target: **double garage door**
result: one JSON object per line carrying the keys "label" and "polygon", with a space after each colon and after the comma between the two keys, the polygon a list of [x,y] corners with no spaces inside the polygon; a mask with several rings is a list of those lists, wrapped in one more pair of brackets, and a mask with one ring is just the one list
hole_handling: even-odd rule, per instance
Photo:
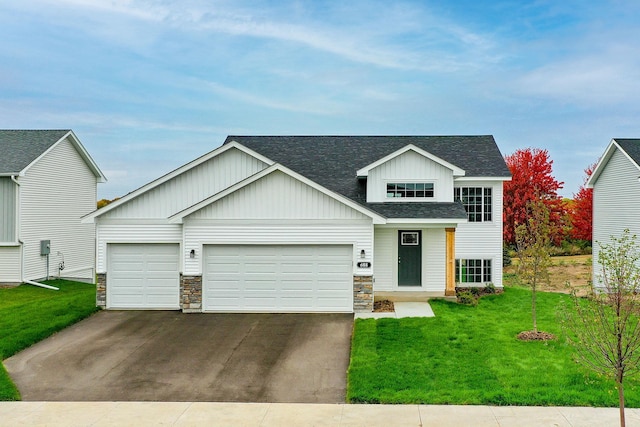
{"label": "double garage door", "polygon": [[203,307],[205,311],[248,312],[351,312],[353,299],[352,248],[346,245],[318,245],[314,246],[288,245],[218,245],[205,247],[203,265]]}
{"label": "double garage door", "polygon": [[[205,247],[202,261],[203,279],[203,311],[226,312],[353,312],[352,246],[346,245],[209,245]],[[108,249],[107,304],[108,308],[179,309],[179,245],[161,244],[111,244]]]}

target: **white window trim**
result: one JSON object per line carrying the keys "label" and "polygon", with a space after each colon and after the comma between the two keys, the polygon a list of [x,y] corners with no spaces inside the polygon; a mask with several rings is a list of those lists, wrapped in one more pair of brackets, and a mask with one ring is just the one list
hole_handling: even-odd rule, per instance
{"label": "white window trim", "polygon": [[[493,283],[494,271],[493,258],[477,258],[472,257],[468,258],[455,258],[455,267],[458,267],[458,262],[463,261],[470,261],[470,260],[482,262],[481,270],[482,280],[479,282],[461,282],[461,275],[456,274],[455,283],[464,287],[465,285],[470,286],[485,285],[489,283]],[[484,275],[485,277],[485,268],[487,262],[489,262],[491,271],[490,274],[490,280],[486,281]]]}
{"label": "white window trim", "polygon": [[[383,198],[385,202],[432,202],[438,200],[438,180],[434,179],[425,180],[409,179],[390,179],[383,181],[383,194],[384,194]],[[433,197],[387,197],[387,184],[432,184],[434,193]]]}
{"label": "white window trim", "polygon": [[[489,224],[494,223],[496,215],[496,211],[494,202],[495,198],[495,192],[493,186],[473,185],[465,185],[463,186],[455,186],[453,191],[454,201],[459,201],[456,197],[456,190],[460,189],[460,191],[464,188],[482,188],[482,204],[481,221],[470,221],[467,214],[467,223],[480,224],[485,223]],[[485,220],[485,205],[484,201],[486,188],[491,190],[491,220]]]}

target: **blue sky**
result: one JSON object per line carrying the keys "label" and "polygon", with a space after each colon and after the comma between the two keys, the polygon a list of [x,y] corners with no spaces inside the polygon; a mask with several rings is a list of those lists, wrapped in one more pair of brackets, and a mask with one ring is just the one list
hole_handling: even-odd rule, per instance
{"label": "blue sky", "polygon": [[566,184],[561,193],[571,197],[583,180],[583,169],[598,158],[612,137],[640,137],[640,46],[639,39],[640,3],[629,1],[346,1],[324,2],[320,1],[110,0],[20,0],[0,3],[0,128],[72,128],[110,180],[99,186],[99,198],[120,196],[220,145],[228,134],[374,134],[417,135],[494,134],[503,155],[528,146],[548,149],[554,162],[554,175]]}

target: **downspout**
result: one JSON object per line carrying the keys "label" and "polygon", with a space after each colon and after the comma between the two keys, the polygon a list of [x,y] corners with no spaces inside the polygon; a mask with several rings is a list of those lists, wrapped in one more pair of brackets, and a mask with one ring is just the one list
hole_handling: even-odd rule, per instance
{"label": "downspout", "polygon": [[60,289],[59,288],[49,285],[33,281],[29,280],[23,280],[23,282],[32,285],[42,287],[47,289],[56,290],[56,291]]}
{"label": "downspout", "polygon": [[59,288],[49,285],[29,280],[24,280],[24,243],[19,239],[20,233],[21,205],[20,204],[20,184],[14,175],[11,175],[10,178],[18,187],[17,196],[16,194],[17,213],[16,222],[17,228],[16,232],[18,236],[18,242],[20,245],[20,252],[21,258],[20,265],[20,282],[32,285],[42,287],[48,289],[55,290],[59,290]]}

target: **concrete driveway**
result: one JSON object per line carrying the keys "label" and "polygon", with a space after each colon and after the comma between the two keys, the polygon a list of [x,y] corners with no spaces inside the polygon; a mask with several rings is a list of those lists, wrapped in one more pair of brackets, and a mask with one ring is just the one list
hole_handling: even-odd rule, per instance
{"label": "concrete driveway", "polygon": [[353,318],[351,314],[186,314],[164,311],[103,311],[51,337],[4,361],[5,366],[26,401],[183,401],[336,403],[345,401],[346,382]]}

